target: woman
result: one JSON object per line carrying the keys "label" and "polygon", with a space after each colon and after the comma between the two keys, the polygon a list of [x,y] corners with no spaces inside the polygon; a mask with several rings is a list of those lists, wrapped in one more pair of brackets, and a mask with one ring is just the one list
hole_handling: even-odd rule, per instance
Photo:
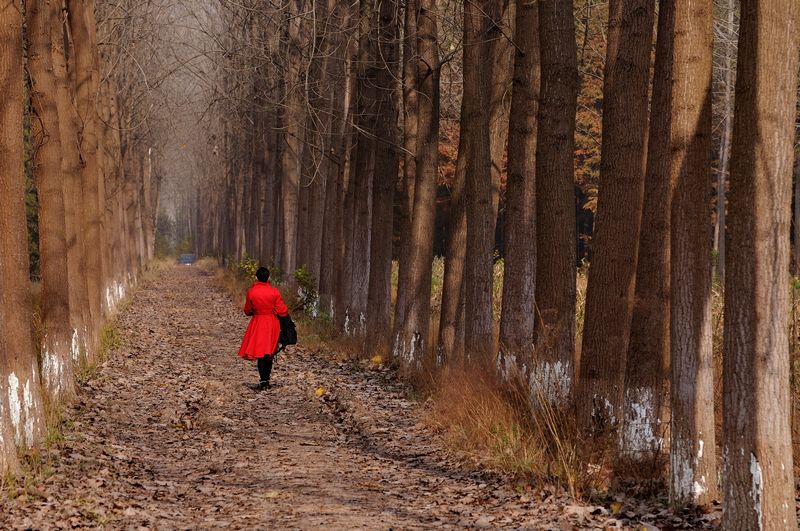
{"label": "woman", "polygon": [[280,325],[277,316],[288,316],[288,310],[278,289],[269,284],[269,269],[261,267],[256,271],[257,282],[250,287],[247,293],[244,309],[245,314],[252,317],[239,352],[240,357],[251,360],[256,358],[261,383],[247,386],[258,391],[270,388],[270,377],[280,332]]}

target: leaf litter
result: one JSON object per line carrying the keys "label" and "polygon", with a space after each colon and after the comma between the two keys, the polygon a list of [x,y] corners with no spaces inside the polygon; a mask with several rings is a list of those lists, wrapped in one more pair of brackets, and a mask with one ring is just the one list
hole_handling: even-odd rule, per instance
{"label": "leaf litter", "polygon": [[39,465],[0,495],[0,528],[5,529],[386,529],[473,528],[508,529],[652,529],[716,527],[717,515],[678,515],[654,505],[626,503],[623,511],[581,503],[554,489],[521,488],[500,474],[476,468],[449,452],[422,420],[425,405],[410,401],[409,392],[380,358],[368,366],[337,362],[297,346],[277,359],[272,390],[256,393],[241,385],[257,379],[255,364],[238,359],[236,354],[247,319],[205,271],[190,266],[163,270],[138,288],[118,318],[120,345],[99,369],[95,378],[80,385],[76,402],[66,411],[60,440],[39,455]]}

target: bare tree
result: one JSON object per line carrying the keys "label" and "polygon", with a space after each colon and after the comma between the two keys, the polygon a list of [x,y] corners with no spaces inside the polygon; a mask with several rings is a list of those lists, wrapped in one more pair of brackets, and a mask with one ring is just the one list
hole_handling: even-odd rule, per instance
{"label": "bare tree", "polygon": [[619,458],[616,468],[619,474],[633,474],[648,477],[658,476],[663,464],[667,410],[668,400],[664,400],[668,387],[665,372],[669,366],[670,264],[670,226],[671,204],[674,186],[670,178],[670,117],[672,89],[672,46],[675,4],[672,0],[660,0],[659,5],[657,38],[650,115],[642,225],[639,240],[639,254],[637,263],[635,295],[625,373],[622,424],[619,441]]}
{"label": "bare tree", "polygon": [[572,2],[545,2],[539,2],[539,25],[541,64],[541,81],[537,139],[536,170],[536,245],[537,253],[535,297],[537,308],[535,332],[537,349],[537,363],[531,370],[530,378],[535,392],[557,404],[568,401],[573,394],[575,353],[576,251],[574,243],[576,239],[574,176],[575,119],[578,91],[577,62]]}
{"label": "bare tree", "polygon": [[636,268],[644,186],[649,79],[654,9],[653,0],[612,0],[609,5],[609,34],[603,94],[603,118],[600,186],[593,238],[593,252],[589,275],[577,402],[578,422],[583,429],[602,431],[617,424],[621,415],[625,364],[633,307]]}
{"label": "bare tree", "polygon": [[0,309],[0,365],[4,392],[0,402],[5,407],[0,414],[0,464],[4,470],[15,469],[17,464],[15,444],[20,447],[32,447],[40,442],[44,426],[44,413],[40,391],[39,371],[31,333],[31,303],[25,211],[24,203],[25,181],[23,166],[23,105],[24,99],[22,22],[18,3],[10,1],[0,3],[0,16],[4,22],[0,27],[0,85],[7,101],[0,108],[0,142],[3,148],[0,152],[0,256],[0,294],[3,300]]}
{"label": "bare tree", "polygon": [[507,376],[511,368],[532,367],[534,354],[536,250],[536,152],[540,73],[538,4],[534,2],[523,2],[516,7],[516,46],[508,139],[508,172],[506,188],[505,241],[505,256],[502,310],[500,321],[500,365]]}
{"label": "bare tree", "polygon": [[419,0],[419,9],[417,17],[417,71],[419,92],[418,109],[417,166],[412,217],[410,267],[408,283],[404,288],[406,292],[405,314],[396,321],[392,348],[393,354],[407,366],[415,364],[422,360],[428,347],[428,340],[433,242],[433,231],[435,220],[436,181],[438,170],[439,100],[439,83],[440,67],[437,30],[437,9],[434,0]]}
{"label": "bare tree", "polygon": [[726,279],[730,288],[725,293],[724,370],[724,486],[723,527],[727,529],[797,529],[790,417],[790,364],[787,321],[789,304],[786,282],[789,272],[791,205],[797,94],[800,9],[794,1],[763,2],[742,0],[731,167],[730,216],[728,221]]}
{"label": "bare tree", "polygon": [[45,388],[51,399],[57,402],[72,393],[72,360],[80,354],[73,351],[67,261],[64,192],[64,176],[62,172],[62,152],[58,112],[55,99],[56,81],[53,71],[52,27],[59,28],[49,1],[32,0],[26,3],[26,13],[29,41],[28,67],[31,75],[31,103],[34,117],[31,121],[32,136],[35,146],[33,161],[39,204],[39,241],[41,256],[42,294],[42,377]]}
{"label": "bare tree", "polygon": [[691,0],[676,7],[674,38],[672,118],[671,137],[671,179],[675,184],[671,222],[670,296],[671,410],[670,495],[675,503],[709,504],[717,495],[713,395],[713,369],[711,335],[711,250],[712,239],[709,207],[711,183],[710,164],[711,140],[712,1],[708,0]]}

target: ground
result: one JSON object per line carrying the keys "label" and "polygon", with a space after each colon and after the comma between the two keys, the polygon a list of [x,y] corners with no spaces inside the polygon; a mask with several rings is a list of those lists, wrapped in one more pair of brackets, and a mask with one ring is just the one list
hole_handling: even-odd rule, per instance
{"label": "ground", "polygon": [[118,317],[120,344],[79,391],[77,403],[67,411],[61,438],[39,457],[39,465],[6,497],[0,494],[0,529],[102,528],[107,529],[360,529],[486,528],[537,529],[614,528],[650,521],[684,527],[689,522],[676,515],[631,513],[611,516],[607,508],[571,501],[553,489],[528,490],[504,477],[471,467],[448,452],[424,421],[424,404],[408,399],[408,390],[387,370],[371,370],[298,347],[280,355],[275,365],[273,390],[257,393],[242,385],[258,380],[254,364],[237,358],[238,345],[248,320],[206,273],[200,268],[182,266],[161,271],[141,285]]}

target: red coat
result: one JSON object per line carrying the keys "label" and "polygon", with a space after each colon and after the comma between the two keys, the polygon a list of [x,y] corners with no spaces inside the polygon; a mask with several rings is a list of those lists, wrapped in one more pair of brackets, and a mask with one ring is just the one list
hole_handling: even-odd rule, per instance
{"label": "red coat", "polygon": [[244,313],[252,316],[239,352],[239,356],[248,359],[257,359],[272,354],[276,351],[280,330],[280,325],[277,315],[288,315],[288,310],[278,289],[268,283],[256,282],[248,289]]}

